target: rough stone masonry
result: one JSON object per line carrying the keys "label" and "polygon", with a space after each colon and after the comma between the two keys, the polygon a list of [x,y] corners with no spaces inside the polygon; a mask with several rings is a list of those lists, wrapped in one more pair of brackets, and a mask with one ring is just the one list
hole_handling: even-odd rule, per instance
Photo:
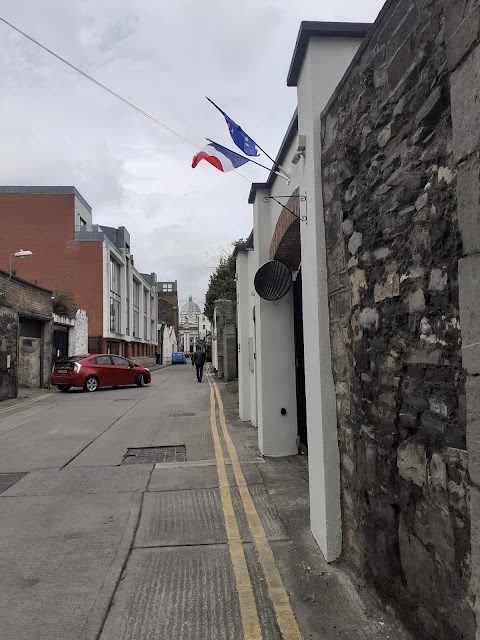
{"label": "rough stone masonry", "polygon": [[480,346],[462,353],[462,345],[480,344],[480,199],[479,195],[480,95],[479,0],[395,0],[387,3],[322,116],[322,178],[326,232],[332,357],[337,398],[338,434],[340,444],[345,557],[377,588],[382,597],[400,610],[418,638],[445,640],[476,638],[475,599],[479,587],[480,495],[470,481],[469,462],[475,461],[474,483],[480,485]]}

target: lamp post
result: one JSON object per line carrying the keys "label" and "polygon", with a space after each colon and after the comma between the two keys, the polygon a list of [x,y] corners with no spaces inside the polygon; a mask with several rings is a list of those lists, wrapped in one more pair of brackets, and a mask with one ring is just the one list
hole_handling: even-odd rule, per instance
{"label": "lamp post", "polygon": [[13,257],[22,258],[30,257],[33,255],[32,251],[22,249],[9,255],[9,276],[8,280],[10,280],[12,276],[12,259]]}

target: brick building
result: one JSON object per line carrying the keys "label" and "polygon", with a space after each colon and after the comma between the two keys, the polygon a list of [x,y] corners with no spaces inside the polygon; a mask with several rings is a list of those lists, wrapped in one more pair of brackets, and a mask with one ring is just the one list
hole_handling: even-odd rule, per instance
{"label": "brick building", "polygon": [[17,397],[18,387],[48,387],[51,362],[52,317],[52,292],[14,276],[10,278],[8,272],[0,271],[0,400]]}
{"label": "brick building", "polygon": [[74,187],[0,187],[0,218],[2,229],[2,246],[0,250],[0,267],[7,268],[10,254],[24,246],[33,253],[33,259],[14,262],[19,276],[47,288],[72,292],[77,305],[86,310],[89,320],[89,352],[109,352],[131,357],[154,357],[157,338],[157,291],[155,274],[143,275],[136,270],[131,252],[129,232],[123,227],[116,228],[92,224],[92,209]]}

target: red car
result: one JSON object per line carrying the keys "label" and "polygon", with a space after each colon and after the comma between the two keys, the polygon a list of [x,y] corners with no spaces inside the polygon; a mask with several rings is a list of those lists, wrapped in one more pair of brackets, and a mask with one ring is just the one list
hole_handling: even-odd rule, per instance
{"label": "red car", "polygon": [[51,385],[57,385],[60,391],[65,392],[69,391],[71,387],[83,387],[84,391],[94,392],[100,387],[116,387],[126,385],[136,385],[142,387],[151,382],[151,375],[148,369],[120,356],[107,354],[97,354],[93,355],[77,355],[57,361],[54,365],[51,376]]}

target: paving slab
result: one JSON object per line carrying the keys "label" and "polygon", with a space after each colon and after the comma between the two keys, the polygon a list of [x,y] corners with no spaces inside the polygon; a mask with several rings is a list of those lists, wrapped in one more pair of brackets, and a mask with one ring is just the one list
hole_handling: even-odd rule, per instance
{"label": "paving slab", "polygon": [[[161,465],[157,465],[152,474],[148,489],[150,491],[166,491],[211,488],[219,487],[219,483],[217,469],[214,461],[210,461],[208,465],[202,464],[202,461],[198,461],[198,466],[195,462],[183,463],[174,463]],[[262,478],[258,470],[254,464],[245,464],[243,467],[244,476],[247,484],[263,484]],[[228,479],[232,487],[235,484],[232,466],[228,464],[226,466]]]}
{"label": "paving slab", "polygon": [[[141,518],[135,542],[135,547],[218,544],[227,542],[221,499],[219,489],[200,489],[182,491],[148,492],[145,496]],[[253,485],[250,489],[253,500],[260,516],[268,539],[273,540],[286,540],[286,533],[268,493],[264,487]],[[250,542],[251,538],[243,510],[242,503],[237,489],[231,489],[232,499],[238,522],[240,534],[243,541]]]}
{"label": "paving slab", "polygon": [[2,496],[30,496],[74,494],[91,494],[114,493],[142,491],[146,490],[153,465],[139,465],[116,467],[70,467],[60,470],[41,470],[30,472],[25,477],[3,493]]}
{"label": "paving slab", "polygon": [[[5,433],[0,436],[0,472],[18,472],[51,467],[61,467],[82,450],[90,441],[108,428],[112,422],[112,417],[94,419],[74,417],[66,418],[51,415],[48,419],[41,420],[35,419]],[[53,410],[48,414],[53,414]]]}
{"label": "paving slab", "polygon": [[121,542],[134,500],[133,494],[124,493],[116,495],[9,497],[0,497],[0,577],[0,638],[7,640],[67,640],[79,637]]}
{"label": "paving slab", "polygon": [[206,466],[197,466],[179,467],[173,464],[168,468],[155,468],[151,476],[150,482],[148,486],[148,491],[172,491],[194,489],[204,489],[215,488],[219,486],[218,475],[216,466],[212,465]]}
{"label": "paving slab", "polygon": [[304,637],[314,640],[412,640],[409,634],[402,630],[398,623],[375,607],[360,598],[356,589],[345,573],[333,570],[324,570],[306,565],[292,541],[273,542],[271,544],[275,559]]}
{"label": "paving slab", "polygon": [[228,547],[215,545],[206,547],[147,549],[135,550],[131,555],[101,636],[101,640],[152,640],[157,639],[180,640],[240,640],[242,636],[240,612]]}

